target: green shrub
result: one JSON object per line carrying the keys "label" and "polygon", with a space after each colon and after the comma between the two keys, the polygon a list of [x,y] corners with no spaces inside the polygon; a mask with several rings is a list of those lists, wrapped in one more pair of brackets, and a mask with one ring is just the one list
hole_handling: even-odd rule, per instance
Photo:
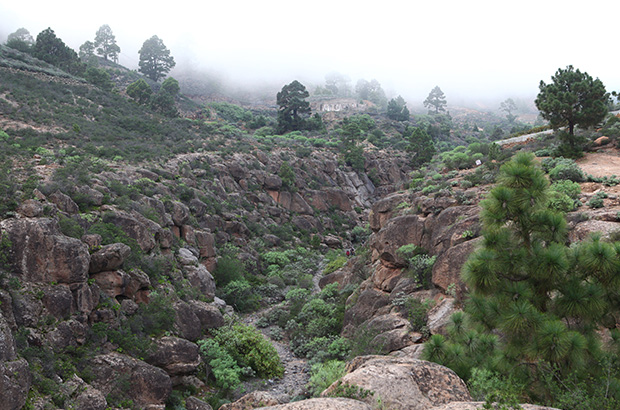
{"label": "green shrub", "polygon": [[329,262],[324,269],[323,272],[324,275],[327,275],[341,268],[346,264],[347,260],[348,260],[346,256],[340,256],[335,259]]}
{"label": "green shrub", "polygon": [[199,349],[204,361],[208,364],[214,377],[217,386],[225,390],[235,390],[241,384],[242,372],[236,361],[228,351],[224,348],[214,339],[198,340]]}
{"label": "green shrub", "polygon": [[345,375],[346,371],[344,362],[337,360],[331,360],[324,363],[317,363],[311,367],[309,385],[309,390],[313,397],[318,397],[322,391],[323,391],[338,379]]}
{"label": "green shrub", "polygon": [[240,279],[238,280],[232,280],[222,287],[216,289],[216,293],[229,304],[233,306],[238,312],[249,312],[258,309],[260,302],[260,296],[255,292],[255,288],[245,279]]}
{"label": "green shrub", "polygon": [[541,163],[544,170],[549,173],[549,177],[552,181],[567,180],[575,182],[583,182],[585,179],[585,175],[574,160],[561,157],[556,158],[545,158]]}
{"label": "green shrub", "polygon": [[277,352],[274,346],[264,338],[262,334],[255,328],[251,326],[238,323],[231,326],[224,326],[214,331],[214,340],[230,354],[241,368],[245,367],[249,367],[255,372],[258,377],[265,378],[277,378],[282,377],[284,370]]}
{"label": "green shrub", "polygon": [[80,239],[84,233],[84,229],[78,222],[71,218],[60,214],[58,220],[61,231],[64,235],[75,238]]}

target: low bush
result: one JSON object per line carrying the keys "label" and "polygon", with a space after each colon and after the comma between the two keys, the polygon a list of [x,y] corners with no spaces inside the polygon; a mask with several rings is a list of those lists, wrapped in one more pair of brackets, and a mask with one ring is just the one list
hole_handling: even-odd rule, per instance
{"label": "low bush", "polygon": [[311,367],[309,385],[309,390],[313,397],[317,397],[334,382],[343,376],[346,372],[344,362],[337,360],[331,360],[324,363],[317,363]]}

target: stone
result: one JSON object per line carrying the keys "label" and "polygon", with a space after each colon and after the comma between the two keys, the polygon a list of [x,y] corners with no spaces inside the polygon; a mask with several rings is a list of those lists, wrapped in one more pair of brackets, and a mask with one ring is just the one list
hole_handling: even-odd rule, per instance
{"label": "stone", "polygon": [[77,396],[73,401],[76,410],[105,410],[107,407],[107,402],[105,397],[102,392],[86,384],[83,389]]}
{"label": "stone", "polygon": [[85,234],[79,239],[83,242],[90,248],[88,249],[95,249],[101,247],[102,243],[102,239],[101,235],[97,234]]}
{"label": "stone", "polygon": [[146,253],[150,252],[155,246],[155,236],[156,230],[151,230],[149,223],[155,223],[144,218],[147,221],[142,221],[126,212],[117,210],[111,208],[103,207],[108,211],[103,219],[107,223],[112,223],[120,228],[132,239],[136,240],[142,251]]}
{"label": "stone", "polygon": [[147,357],[146,362],[163,369],[171,376],[186,375],[195,372],[201,362],[198,346],[196,344],[184,339],[176,337],[163,337],[156,340],[154,352]]}
{"label": "stone", "polygon": [[0,396],[2,400],[0,402],[0,409],[5,410],[18,410],[23,408],[26,402],[27,398],[32,382],[32,376],[30,372],[28,362],[24,359],[20,359],[4,362],[0,361]]}
{"label": "stone", "polygon": [[314,398],[285,404],[256,408],[263,410],[372,410],[372,407],[365,403],[357,400],[345,398]]}
{"label": "stone", "polygon": [[427,317],[427,326],[432,334],[441,334],[447,337],[447,332],[446,328],[453,313],[457,311],[455,298],[447,297],[441,300],[429,310]]}
{"label": "stone", "polygon": [[423,246],[423,236],[425,232],[424,222],[424,218],[417,215],[405,215],[393,218],[378,232],[372,235],[370,239],[370,245],[373,250],[373,260],[381,259],[384,265],[395,267],[406,267],[407,263],[397,252],[399,248],[405,245],[412,244],[419,246]]}
{"label": "stone", "polygon": [[50,314],[57,319],[65,319],[72,313],[74,306],[73,296],[69,285],[59,284],[60,285],[50,286],[43,290],[44,294],[42,300],[43,304]]}
{"label": "stone", "polygon": [[[194,300],[188,302],[191,308],[198,319],[203,330],[218,328],[225,324],[224,319],[219,307],[215,305],[215,303],[210,304],[202,301]],[[225,309],[225,302],[224,307]]]}
{"label": "stone", "polygon": [[275,406],[283,403],[280,399],[271,393],[263,391],[254,391],[243,396],[234,402],[225,404],[220,407],[220,410],[250,410],[258,408],[262,408],[265,406]]}
{"label": "stone", "polygon": [[180,227],[184,225],[188,222],[190,214],[189,209],[186,205],[180,202],[176,201],[169,201],[165,203],[166,209],[170,214],[173,222],[176,226]]}
{"label": "stone", "polygon": [[20,275],[22,280],[35,283],[63,283],[68,284],[86,282],[90,257],[87,246],[77,239],[64,236],[61,232],[57,221],[49,218],[28,218],[18,219],[12,218],[0,221],[1,230],[7,233],[12,245],[10,255],[10,261],[15,271]]}
{"label": "stone", "polygon": [[432,269],[432,283],[444,291],[448,291],[449,287],[453,287],[455,293],[461,295],[465,290],[465,285],[461,278],[461,271],[463,266],[471,254],[481,242],[483,238],[477,238],[462,243],[448,249],[437,257]]}
{"label": "stone", "polygon": [[59,210],[68,214],[79,214],[79,207],[70,197],[59,191],[56,191],[48,196],[48,200],[57,206]]}
{"label": "stone", "polygon": [[207,403],[195,397],[191,396],[185,400],[185,406],[186,410],[213,410],[211,406]]}
{"label": "stone", "polygon": [[196,238],[196,242],[199,252],[199,256],[202,258],[211,258],[216,256],[215,245],[215,238],[213,234],[209,232],[201,231],[196,231],[195,234]]}
{"label": "stone", "polygon": [[175,318],[175,326],[179,331],[182,337],[191,341],[196,341],[201,335],[201,323],[196,314],[193,310],[190,305],[182,301],[177,301],[173,306],[176,313]]}
{"label": "stone", "polygon": [[264,188],[269,191],[278,191],[281,189],[282,185],[282,180],[279,176],[275,175],[268,175],[265,179],[263,183]]}
{"label": "stone", "polygon": [[347,366],[347,374],[324,391],[321,396],[328,396],[340,384],[357,386],[375,392],[362,400],[372,406],[376,406],[379,399],[384,407],[396,410],[426,410],[436,406],[455,401],[467,401],[472,400],[466,385],[451,369],[435,363],[405,357],[385,356],[363,356],[354,358]]}
{"label": "stone", "polygon": [[185,276],[192,286],[197,289],[208,299],[212,299],[215,295],[215,282],[214,278],[205,266],[201,264],[194,266],[184,266],[183,269]]}
{"label": "stone", "polygon": [[177,254],[177,259],[181,265],[194,265],[198,264],[198,259],[189,249],[185,248],[180,248]]}
{"label": "stone", "polygon": [[[171,380],[164,370],[134,358],[115,352],[97,356],[90,360],[93,371],[97,376],[90,384],[106,396],[114,391],[126,389],[128,390],[120,392],[133,400],[136,406],[144,408],[150,405],[164,405],[172,390]],[[121,384],[121,380],[127,380],[127,386]]]}
{"label": "stone", "polygon": [[362,323],[372,318],[381,308],[386,307],[389,303],[389,294],[375,289],[366,289],[361,292],[354,306],[346,310],[345,312],[343,324],[343,333],[350,334]]}
{"label": "stone", "polygon": [[40,201],[33,199],[28,199],[19,205],[17,212],[22,215],[26,217],[38,217],[42,216],[43,212],[43,206]]}
{"label": "stone", "polygon": [[125,260],[131,254],[131,249],[128,245],[121,243],[113,243],[115,244],[105,245],[91,255],[89,267],[89,271],[91,274],[105,271],[110,271],[115,270],[121,267]]}

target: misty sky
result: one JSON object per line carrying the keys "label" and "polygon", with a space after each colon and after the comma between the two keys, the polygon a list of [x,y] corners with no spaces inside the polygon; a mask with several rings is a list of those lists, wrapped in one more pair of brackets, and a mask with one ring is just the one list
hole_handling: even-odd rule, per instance
{"label": "misty sky", "polygon": [[111,27],[121,48],[120,63],[131,68],[137,68],[139,49],[144,41],[154,35],[160,37],[176,59],[178,68],[204,69],[221,73],[231,82],[254,84],[277,81],[286,84],[293,80],[321,83],[328,72],[337,71],[350,76],[353,86],[359,78],[378,79],[390,97],[400,93],[411,103],[420,103],[435,84],[440,86],[450,102],[459,99],[481,100],[486,98],[535,97],[540,79],[548,82],[557,69],[572,65],[602,80],[608,90],[620,91],[620,60],[618,56],[620,1],[524,0],[511,2],[478,0],[443,1],[385,0],[375,2],[342,0],[287,1],[283,0],[242,0],[153,2],[112,0],[100,2],[29,0],[6,2],[0,6],[0,41],[4,42],[8,34],[24,26],[34,36],[49,26],[68,45],[76,50],[87,40],[93,40],[97,29],[105,23]]}

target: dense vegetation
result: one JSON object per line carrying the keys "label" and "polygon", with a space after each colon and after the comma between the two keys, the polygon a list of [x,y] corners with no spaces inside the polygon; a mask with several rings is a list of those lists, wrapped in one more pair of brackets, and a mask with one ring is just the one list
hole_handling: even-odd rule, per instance
{"label": "dense vegetation", "polygon": [[[148,254],[118,226],[105,206],[136,214],[163,225],[162,212],[147,204],[146,198],[158,198],[168,213],[178,202],[190,208],[203,204],[205,212],[246,228],[240,236],[221,234],[217,245],[216,294],[241,315],[265,309],[257,324],[274,340],[286,341],[295,355],[306,358],[313,367],[309,393],[316,395],[343,373],[344,361],[361,354],[386,353],[366,328],[343,338],[343,314],[359,293],[355,285],[339,290],[337,283],[316,291],[316,276],[330,273],[346,265],[361,281],[369,276],[368,227],[363,223],[367,210],[357,206],[350,213],[335,209],[319,212],[325,230],[293,223],[266,223],[253,217],[260,188],[249,184],[241,196],[216,183],[219,167],[238,154],[277,155],[280,163],[272,172],[282,180],[282,192],[294,194],[301,189],[320,189],[322,181],[313,180],[303,161],[319,154],[337,158],[339,168],[366,176],[378,187],[382,180],[374,158],[382,152],[412,171],[408,190],[427,196],[454,196],[460,205],[476,203],[468,188],[499,183],[483,204],[483,245],[468,262],[464,277],[471,290],[463,312],[453,315],[448,338],[431,334],[425,324],[430,304],[410,297],[393,300],[393,305],[427,341],[426,357],[453,368],[469,385],[478,399],[500,396],[503,401],[528,400],[570,408],[617,407],[620,390],[618,330],[610,329],[608,346],[600,341],[599,330],[613,328],[610,313],[619,305],[618,245],[595,238],[568,247],[564,214],[580,207],[578,183],[593,178],[583,174],[574,161],[560,155],[576,156],[603,132],[613,143],[620,134],[620,121],[615,117],[580,120],[567,126],[602,124],[600,133],[587,130],[568,140],[559,133],[543,137],[530,146],[541,156],[550,156],[536,168],[531,155],[520,155],[506,163],[517,148],[501,149],[496,140],[532,129],[518,120],[519,107],[509,98],[500,107],[506,118],[490,113],[447,114],[447,98],[436,86],[424,103],[429,113],[410,111],[401,96],[388,100],[378,81],[359,80],[354,92],[345,77],[331,73],[312,95],[298,80],[284,86],[274,98],[279,111],[246,107],[228,102],[196,103],[179,94],[182,84],[170,77],[159,83],[175,62],[155,35],[141,50],[141,71],[147,78],[111,63],[120,51],[108,26],[103,26],[92,44],[85,43],[78,56],[48,29],[34,39],[26,32],[15,33],[0,51],[0,106],[5,124],[0,132],[0,217],[12,217],[21,201],[33,198],[36,189],[46,196],[60,190],[79,206],[78,216],[57,215],[63,234],[79,239],[84,234],[100,234],[103,245],[122,242],[132,249],[124,267],[145,273],[152,283],[150,304],[141,304],[133,315],[120,315],[114,323],[99,322],[90,327],[83,346],[57,353],[31,342],[25,329],[17,332],[18,352],[31,363],[36,395],[49,396],[56,407],[66,404],[57,383],[75,373],[87,381],[94,377],[87,361],[104,348],[142,358],[152,351],[154,338],[175,334],[172,305],[178,301],[206,300],[189,282],[179,279],[179,267],[173,256],[157,253]],[[206,366],[199,371],[210,387],[200,394],[216,406],[230,399],[248,378],[281,378],[283,369],[275,350],[256,329],[231,319],[225,326],[201,336],[197,343]],[[406,264],[406,273],[422,289],[431,289],[430,271],[436,259],[412,244],[398,249]],[[370,101],[367,111],[340,114],[328,121],[312,111],[307,99],[335,96]],[[334,234],[358,249],[356,258],[347,258],[342,249],[327,249],[320,238]],[[129,181],[101,178],[115,169],[140,165],[146,176]],[[132,407],[124,398],[127,381],[119,380],[118,390],[108,397],[109,406]],[[0,268],[8,270],[7,238],[0,236]],[[98,308],[119,311],[117,302],[103,297]],[[541,109],[550,117],[558,114],[552,100],[545,107],[541,96]],[[169,162],[191,152],[206,156],[181,160],[174,169]],[[44,181],[33,165],[54,170]],[[588,203],[591,208],[603,206],[603,192]],[[197,229],[207,224],[191,216],[186,224]],[[266,168],[257,158],[246,167],[252,171]],[[52,329],[55,318],[41,318],[41,328]],[[174,400],[193,392],[177,391],[167,406],[175,409]],[[187,244],[174,237],[173,254]],[[12,292],[21,290],[21,283],[8,279]],[[83,189],[95,181],[101,185],[93,191]],[[52,46],[58,52],[40,60]],[[613,176],[601,182],[612,185],[618,182]],[[564,125],[563,120],[552,120],[552,127]],[[542,95],[554,94],[541,84]]]}

